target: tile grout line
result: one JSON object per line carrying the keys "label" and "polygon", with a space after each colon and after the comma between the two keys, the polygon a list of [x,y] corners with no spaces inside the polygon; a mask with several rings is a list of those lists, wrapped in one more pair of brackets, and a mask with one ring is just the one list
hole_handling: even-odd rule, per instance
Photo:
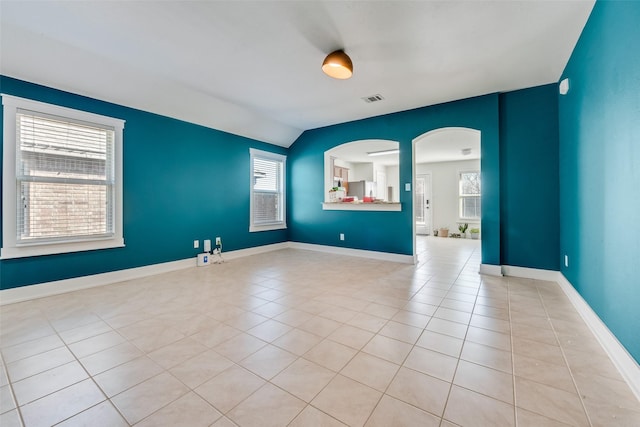
{"label": "tile grout line", "polygon": [[579,388],[575,380],[574,373],[570,366],[569,362],[567,358],[563,347],[559,338],[558,333],[551,319],[552,319],[544,299],[538,287],[536,285],[536,290],[546,314],[548,320],[561,353],[566,366],[570,374],[572,382],[574,386],[582,408],[585,416],[589,424],[589,426],[593,427],[593,423],[590,416],[588,412]]}
{"label": "tile grout line", "polygon": [[509,321],[509,326],[510,348],[511,352],[510,356],[511,360],[511,374],[513,393],[513,400],[514,422],[516,427],[518,427],[519,423],[517,407],[518,402],[517,397],[515,366],[514,346],[513,323],[511,301],[511,280],[506,276],[507,284],[507,306]]}
{"label": "tile grout line", "polygon": [[[5,372],[7,379],[7,386],[10,392],[10,395],[15,407],[16,413],[18,415],[18,419],[23,427],[25,426],[23,416],[17,401],[13,387],[13,383],[9,377],[9,374],[6,363],[3,356],[0,353],[0,361]],[[4,413],[10,412],[9,410]]]}
{"label": "tile grout line", "polygon": [[[467,325],[460,352],[457,358],[456,364],[450,384],[448,393],[446,397],[444,407],[443,407],[440,425],[445,421],[445,416],[446,410],[449,404],[449,400],[453,389],[455,377],[459,366],[462,354],[462,351],[467,341],[466,340],[469,330],[472,314],[473,316],[473,310]],[[474,304],[474,310],[476,305],[479,292],[483,282],[483,277],[479,274],[480,278],[479,286],[476,292]],[[462,271],[464,270],[475,251],[474,249],[463,266]],[[455,283],[460,276],[459,272],[456,278],[453,283]],[[446,422],[452,422],[447,419]]]}

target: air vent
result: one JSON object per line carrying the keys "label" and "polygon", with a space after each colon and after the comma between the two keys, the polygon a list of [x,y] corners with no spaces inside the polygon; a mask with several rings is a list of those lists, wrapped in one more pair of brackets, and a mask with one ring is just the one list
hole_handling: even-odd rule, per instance
{"label": "air vent", "polygon": [[378,94],[374,95],[361,98],[367,103],[371,103],[381,101],[384,99],[380,94]]}

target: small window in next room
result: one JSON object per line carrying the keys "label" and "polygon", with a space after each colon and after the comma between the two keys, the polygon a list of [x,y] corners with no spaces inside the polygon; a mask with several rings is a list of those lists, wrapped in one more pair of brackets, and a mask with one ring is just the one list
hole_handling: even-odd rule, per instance
{"label": "small window in next room", "polygon": [[2,95],[4,113],[3,156],[3,239],[1,255],[2,259],[120,247],[124,246],[122,226],[122,136],[125,121],[81,111],[6,95]]}
{"label": "small window in next room", "polygon": [[286,157],[278,154],[254,149],[250,149],[250,176],[251,180],[250,211],[250,232],[273,230],[286,228],[285,207],[285,179]]}
{"label": "small window in next room", "polygon": [[480,220],[481,216],[481,186],[480,171],[465,171],[458,174],[459,184],[459,214],[460,220]]}

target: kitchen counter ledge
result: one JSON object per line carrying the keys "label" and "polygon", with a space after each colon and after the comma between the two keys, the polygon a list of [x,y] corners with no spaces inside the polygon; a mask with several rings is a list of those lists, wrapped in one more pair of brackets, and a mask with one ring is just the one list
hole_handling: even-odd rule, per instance
{"label": "kitchen counter ledge", "polygon": [[323,210],[337,210],[360,211],[402,211],[401,203],[375,203],[353,202],[323,202],[322,205]]}

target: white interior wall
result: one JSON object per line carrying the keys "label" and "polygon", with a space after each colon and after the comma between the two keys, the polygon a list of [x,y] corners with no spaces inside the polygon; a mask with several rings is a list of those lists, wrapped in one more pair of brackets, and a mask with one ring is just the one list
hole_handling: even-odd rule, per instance
{"label": "white interior wall", "polygon": [[[431,173],[432,179],[432,186],[431,209],[433,217],[433,228],[439,228],[445,226],[449,227],[450,232],[458,232],[459,217],[458,212],[458,172],[465,171],[480,170],[480,160],[467,160],[465,161],[429,163],[416,164],[416,175]],[[469,228],[480,227],[480,222],[474,223],[469,222]]]}
{"label": "white interior wall", "polygon": [[374,181],[374,167],[373,163],[352,163],[352,170],[350,171],[353,175],[352,176],[350,172],[350,181],[358,181],[362,180],[367,181]]}

